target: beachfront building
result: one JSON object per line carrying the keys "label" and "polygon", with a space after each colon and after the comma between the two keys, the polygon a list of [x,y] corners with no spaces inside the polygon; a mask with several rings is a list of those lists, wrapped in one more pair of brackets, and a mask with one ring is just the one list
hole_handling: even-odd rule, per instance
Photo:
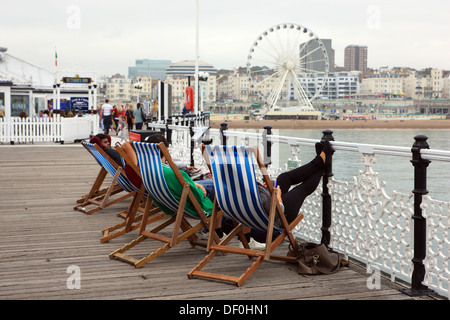
{"label": "beachfront building", "polygon": [[[360,90],[359,76],[360,72],[356,71],[350,72],[335,72],[329,73],[325,85],[317,98],[324,99],[336,99],[358,94]],[[307,83],[308,89],[311,93],[315,93],[315,90],[320,87],[324,80],[322,76],[318,75],[313,75],[303,80]]]}
{"label": "beachfront building", "polygon": [[[186,60],[173,63],[166,69],[166,82],[172,86],[172,105],[175,112],[182,111],[185,101],[185,95],[186,87],[191,86],[195,90],[195,61],[191,60]],[[199,110],[202,110],[202,103],[204,112],[210,109],[206,105],[208,105],[216,101],[216,82],[217,70],[211,65],[202,61],[198,61],[198,71],[209,74],[206,80],[199,81]]]}
{"label": "beachfront building", "polygon": [[87,111],[89,107],[94,105],[97,98],[97,87],[95,74],[91,72],[72,70],[65,71],[57,69],[54,73],[45,69],[8,54],[7,49],[2,47],[0,50],[0,108],[6,117],[18,117],[21,113],[27,115],[28,117],[37,115],[42,110],[62,109],[68,111],[75,109],[75,111],[81,110]]}
{"label": "beachfront building", "polygon": [[137,59],[135,62],[135,66],[128,67],[128,79],[135,79],[141,77],[151,78],[155,80],[166,80],[166,72],[167,68],[172,64],[171,60],[163,60],[141,59]]}
{"label": "beachfront building", "polygon": [[247,102],[249,93],[249,81],[248,76],[245,70],[241,68],[238,69],[234,68],[231,72],[225,73],[219,76],[217,80],[217,99],[221,101],[234,101]]}
{"label": "beachfront building", "polygon": [[151,77],[141,76],[140,76],[133,79],[132,78],[131,93],[131,97],[132,101],[130,102],[143,102],[143,103],[151,101],[153,97],[152,92],[153,84],[154,82]]}
{"label": "beachfront building", "polygon": [[411,72],[408,76],[403,78],[403,83],[404,91],[406,96],[415,99],[425,99],[448,98],[450,97],[446,92],[445,87],[445,79],[450,74],[440,69],[433,69],[429,68],[424,70]]}
{"label": "beachfront building", "polygon": [[443,77],[442,82],[442,96],[445,98],[450,98],[450,73]]}
{"label": "beachfront building", "polygon": [[109,103],[113,105],[118,104],[128,103],[132,101],[132,79],[126,78],[124,75],[116,74],[106,80],[106,84],[105,99],[109,99]]}
{"label": "beachfront building", "polygon": [[403,79],[399,75],[395,73],[386,72],[382,72],[367,76],[362,79],[360,94],[372,95],[395,96],[405,96],[403,88]]}
{"label": "beachfront building", "polygon": [[[359,72],[355,71],[351,72],[331,72],[326,79],[321,74],[308,74],[300,80],[311,96],[315,95],[316,91],[320,89],[325,81],[325,84],[317,97],[319,99],[337,99],[353,95],[359,93],[360,89],[359,78]],[[290,94],[293,99],[294,93],[292,89]]]}

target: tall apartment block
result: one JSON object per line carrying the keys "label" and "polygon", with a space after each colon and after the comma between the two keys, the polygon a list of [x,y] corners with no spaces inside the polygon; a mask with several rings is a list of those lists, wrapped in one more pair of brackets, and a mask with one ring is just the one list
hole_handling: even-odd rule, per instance
{"label": "tall apartment block", "polygon": [[325,62],[322,61],[323,56],[320,51],[317,51],[318,45],[317,41],[311,41],[304,43],[300,44],[300,55],[307,57],[301,62],[301,66],[307,69],[321,71],[334,72],[335,60],[335,53],[332,47],[332,39],[320,39],[324,46],[328,56],[328,63],[329,65],[328,70],[325,70]]}
{"label": "tall apartment block", "polygon": [[344,57],[344,67],[346,71],[360,71],[364,74],[366,72],[367,68],[368,50],[367,46],[350,45],[345,48]]}

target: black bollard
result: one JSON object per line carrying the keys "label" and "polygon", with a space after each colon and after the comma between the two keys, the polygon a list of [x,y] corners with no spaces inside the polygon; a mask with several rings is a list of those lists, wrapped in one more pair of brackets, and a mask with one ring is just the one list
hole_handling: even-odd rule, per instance
{"label": "black bollard", "polygon": [[[321,244],[324,244],[328,247],[330,243],[331,237],[329,229],[332,221],[331,217],[332,207],[331,196],[329,192],[328,186],[329,178],[333,176],[332,169],[332,157],[334,150],[330,152],[326,153],[327,162],[325,168],[322,179],[323,183],[322,198],[322,225],[321,229],[322,233]],[[329,130],[323,130],[323,136],[321,141],[327,140],[328,141],[334,141],[333,131]]]}
{"label": "black bollard", "polygon": [[416,296],[429,294],[432,291],[426,286],[422,284],[426,271],[423,262],[426,256],[426,220],[423,216],[421,207],[422,201],[422,196],[428,194],[427,185],[427,167],[431,161],[422,158],[420,153],[421,149],[429,149],[429,146],[427,142],[428,137],[424,135],[418,135],[414,137],[415,141],[411,150],[412,154],[412,158],[411,162],[414,167],[414,190],[412,191],[414,195],[414,212],[413,216],[414,230],[414,256],[412,260],[413,264],[413,270],[411,282],[411,288],[402,291],[411,296]]}

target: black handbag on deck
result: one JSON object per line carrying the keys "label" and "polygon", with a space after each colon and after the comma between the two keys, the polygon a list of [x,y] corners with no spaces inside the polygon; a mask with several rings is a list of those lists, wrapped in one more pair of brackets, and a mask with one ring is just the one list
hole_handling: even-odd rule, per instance
{"label": "black handbag on deck", "polygon": [[314,243],[306,243],[302,244],[299,244],[299,248],[296,260],[298,265],[298,273],[302,275],[332,274],[338,271],[341,266],[343,259],[340,254],[329,249],[323,244],[318,245]]}

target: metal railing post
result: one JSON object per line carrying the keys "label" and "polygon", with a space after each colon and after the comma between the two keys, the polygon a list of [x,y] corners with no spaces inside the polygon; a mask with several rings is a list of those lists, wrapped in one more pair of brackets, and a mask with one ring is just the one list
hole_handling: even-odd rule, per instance
{"label": "metal railing post", "polygon": [[169,117],[166,122],[166,138],[169,144],[172,144],[172,129],[169,128],[169,125],[172,125],[172,121],[173,121],[171,117]]}
{"label": "metal railing post", "polygon": [[194,142],[192,138],[194,135],[194,129],[193,131],[194,124],[195,123],[191,122],[189,124],[189,128],[190,146],[190,166],[194,166],[194,156],[195,140]]}
{"label": "metal railing post", "polygon": [[272,134],[272,127],[270,126],[264,126],[263,140],[264,150],[264,155],[263,160],[264,164],[266,167],[272,163],[271,160],[271,150],[272,142],[270,142],[267,138],[267,136]]}
{"label": "metal railing post", "polygon": [[226,123],[221,123],[220,126],[221,126],[220,129],[220,140],[222,145],[226,145],[227,139],[224,133],[224,131],[228,130],[228,124]]}
{"label": "metal railing post", "polygon": [[[329,178],[333,176],[332,169],[332,157],[334,150],[326,153],[326,164],[322,180],[323,184],[322,191],[322,225],[321,229],[322,233],[321,243],[326,245],[328,247],[330,243],[331,237],[329,229],[332,221],[331,217],[332,207],[331,196],[329,192],[328,186]],[[329,130],[323,130],[323,136],[321,141],[327,140],[328,141],[334,141],[333,131]]]}
{"label": "metal railing post", "polygon": [[414,225],[413,230],[414,237],[413,240],[414,256],[412,260],[413,264],[413,271],[411,279],[411,288],[403,290],[407,295],[414,296],[425,295],[432,292],[428,287],[422,284],[426,271],[423,262],[426,256],[426,219],[422,214],[421,204],[422,204],[422,196],[428,194],[427,185],[427,167],[431,161],[422,158],[421,153],[421,149],[429,149],[429,146],[427,142],[428,137],[424,135],[418,135],[414,137],[415,141],[411,150],[412,154],[412,158],[411,162],[414,167],[414,189],[412,192],[414,195],[414,213],[412,217]]}

